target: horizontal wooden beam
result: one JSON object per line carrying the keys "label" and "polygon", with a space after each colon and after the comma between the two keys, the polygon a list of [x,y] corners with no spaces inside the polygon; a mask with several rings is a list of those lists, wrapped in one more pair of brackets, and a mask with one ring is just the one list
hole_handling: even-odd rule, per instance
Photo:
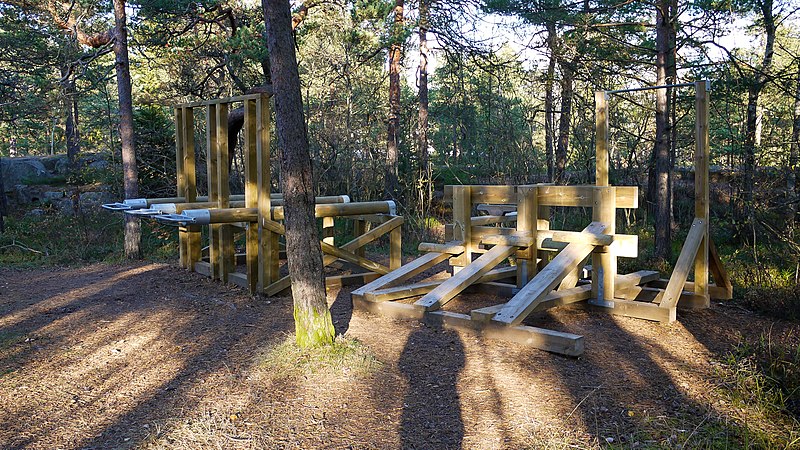
{"label": "horizontal wooden beam", "polygon": [[[364,297],[368,300],[373,301],[390,301],[419,296],[427,294],[447,280],[445,278],[440,280],[435,280],[381,289],[364,293]],[[516,268],[512,267],[495,269],[484,274],[476,283],[483,284],[493,282],[497,280],[509,278],[516,275]]]}
{"label": "horizontal wooden beam", "polygon": [[387,287],[393,286],[411,278],[424,271],[449,258],[450,254],[430,252],[426,254],[375,280],[353,291],[351,295],[354,299],[363,297],[366,292],[375,291]]}
{"label": "horizontal wooden beam", "polygon": [[452,255],[459,255],[466,251],[462,241],[451,241],[443,244],[422,242],[418,247],[418,251],[423,252],[431,252],[446,253]]}
{"label": "horizontal wooden beam", "polygon": [[530,236],[496,235],[490,235],[488,236],[484,236],[480,238],[482,244],[498,245],[520,247],[524,248],[533,245],[534,239]]}

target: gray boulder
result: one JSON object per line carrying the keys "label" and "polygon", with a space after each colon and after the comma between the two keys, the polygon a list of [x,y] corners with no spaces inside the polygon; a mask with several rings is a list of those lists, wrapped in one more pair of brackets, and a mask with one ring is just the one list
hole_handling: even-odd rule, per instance
{"label": "gray boulder", "polygon": [[3,178],[3,182],[6,192],[13,192],[15,186],[23,184],[31,180],[49,177],[49,173],[43,163],[37,158],[2,158],[0,161],[0,174]]}

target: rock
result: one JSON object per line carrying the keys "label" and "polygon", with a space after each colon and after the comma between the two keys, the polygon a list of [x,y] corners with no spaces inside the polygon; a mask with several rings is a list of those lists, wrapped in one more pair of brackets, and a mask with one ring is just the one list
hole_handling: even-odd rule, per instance
{"label": "rock", "polygon": [[26,213],[27,216],[39,217],[45,215],[45,211],[44,210],[39,208],[36,208],[31,210]]}
{"label": "rock", "polygon": [[32,180],[50,177],[50,175],[43,163],[37,158],[2,158],[0,161],[0,174],[3,178],[4,185],[7,192],[12,192],[15,188],[15,186],[23,184]]}
{"label": "rock", "polygon": [[49,201],[57,201],[65,197],[65,192],[63,191],[45,191],[42,196],[44,200]]}
{"label": "rock", "polygon": [[96,209],[100,208],[102,204],[109,203],[113,202],[114,200],[108,192],[102,191],[93,191],[91,192],[86,192],[81,194],[80,199],[81,209],[86,212],[92,209]]}

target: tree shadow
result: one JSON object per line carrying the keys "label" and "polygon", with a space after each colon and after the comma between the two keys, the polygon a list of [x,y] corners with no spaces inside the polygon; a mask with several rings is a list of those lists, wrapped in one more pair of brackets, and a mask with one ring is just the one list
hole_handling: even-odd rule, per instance
{"label": "tree shadow", "polygon": [[424,327],[418,327],[409,336],[399,360],[399,369],[408,379],[408,387],[404,400],[401,422],[400,435],[402,448],[461,448],[465,432],[457,386],[458,377],[465,364],[464,346],[458,333],[448,330],[432,333]]}
{"label": "tree shadow", "polygon": [[352,301],[349,289],[340,288],[336,294],[335,300],[330,306],[330,310],[333,322],[337,335],[344,335],[348,331],[352,317],[353,308],[352,307]]}

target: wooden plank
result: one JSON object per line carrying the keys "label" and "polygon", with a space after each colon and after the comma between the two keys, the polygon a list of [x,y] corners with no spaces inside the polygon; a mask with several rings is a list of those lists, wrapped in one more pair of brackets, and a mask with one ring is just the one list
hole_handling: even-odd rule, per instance
{"label": "wooden plank", "polygon": [[[218,182],[218,159],[217,144],[218,140],[217,119],[217,109],[216,105],[206,105],[206,156],[208,193],[209,201],[216,203],[219,201]],[[221,259],[220,225],[213,224],[209,226],[208,238],[209,240],[209,249],[210,277],[213,279],[220,279]]]}
{"label": "wooden plank", "polygon": [[[354,237],[358,237],[362,235],[368,231],[368,226],[369,222],[360,219],[356,219],[353,223],[353,229]],[[357,249],[355,253],[361,257],[365,257],[365,250],[362,246],[361,248]]]}
{"label": "wooden plank", "polygon": [[458,255],[464,252],[465,248],[462,241],[452,241],[443,244],[422,242],[418,247],[418,251],[423,252],[433,252],[446,253],[452,255]]}
{"label": "wooden plank", "polygon": [[576,287],[579,280],[584,271],[584,268],[588,262],[591,256],[587,256],[571,271],[568,274],[561,282],[558,287],[559,291]]}
{"label": "wooden plank", "polygon": [[354,299],[363,297],[366,292],[374,291],[386,287],[390,287],[409,279],[447,259],[450,255],[442,253],[431,252],[426,254],[375,280],[353,291],[352,295]]}
{"label": "wooden plank", "polygon": [[380,277],[380,274],[373,272],[365,272],[361,273],[349,274],[330,276],[325,278],[326,289],[339,288],[344,286],[361,285],[371,282]]}
{"label": "wooden plank", "polygon": [[476,292],[494,296],[511,297],[519,290],[516,283],[513,284],[500,282],[483,282],[479,281],[473,284],[463,291],[465,293],[471,293]]}
{"label": "wooden plank", "polygon": [[586,304],[590,309],[606,312],[611,314],[648,320],[666,323],[670,323],[676,321],[676,308],[665,308],[653,303],[645,302],[631,301],[615,299],[604,306],[587,303]]}
{"label": "wooden plank", "polygon": [[[522,251],[517,251],[516,254],[518,270],[516,283],[519,288],[523,286],[537,274],[537,268],[536,261],[538,252],[536,247],[537,237],[538,214],[539,210],[538,201],[538,185],[524,185],[518,187],[517,192],[518,214],[517,231],[525,233],[529,233],[531,237],[531,242],[527,243]],[[511,245],[520,246],[515,244]]]}
{"label": "wooden plank", "polygon": [[720,258],[716,246],[710,236],[708,241],[709,247],[709,268],[714,281],[717,286],[724,291],[711,292],[711,285],[709,285],[709,293],[711,297],[715,299],[726,300],[732,299],[733,291],[732,284],[725,268]]}
{"label": "wooden plank", "polygon": [[210,263],[203,261],[197,261],[194,266],[194,271],[202,275],[209,277],[211,277],[211,268]]}
{"label": "wooden plank", "polygon": [[[710,298],[719,299],[726,299],[727,292],[726,288],[712,284],[708,284]],[[647,283],[649,287],[659,288],[664,289],[668,284],[670,280],[668,279],[660,279]],[[688,280],[683,287],[682,291],[687,292],[694,292],[694,283]]]}
{"label": "wooden plank", "polygon": [[[447,280],[443,279],[393,287],[367,292],[364,294],[364,298],[370,301],[390,301],[424,295],[430,292]],[[512,267],[495,269],[484,274],[475,284],[490,283],[500,279],[504,279],[515,275],[516,270]]]}
{"label": "wooden plank", "polygon": [[517,215],[488,215],[486,216],[479,216],[471,218],[471,224],[474,226],[482,226],[498,224],[504,224],[513,223],[517,221]]}
{"label": "wooden plank", "polygon": [[[217,137],[216,141],[217,199],[219,209],[229,208],[230,204],[229,172],[228,163],[230,150],[228,146],[228,104],[222,103],[217,106],[216,117],[216,129]],[[227,283],[227,275],[235,270],[235,260],[232,229],[230,225],[222,225],[218,228],[219,232],[218,236],[220,249],[219,279]]]}
{"label": "wooden plank", "polygon": [[467,186],[451,185],[446,185],[444,192],[444,202],[452,202],[455,197],[454,192],[457,188],[467,187],[470,191],[470,204],[486,203],[491,204],[514,204],[516,201],[516,186],[510,185],[471,185]]}
{"label": "wooden plank", "polygon": [[320,243],[322,251],[327,254],[352,263],[369,270],[382,274],[386,274],[391,271],[388,267],[365,258],[360,257],[353,253],[336,247],[321,241]]}
{"label": "wooden plank", "polygon": [[674,269],[664,293],[660,304],[662,308],[674,308],[686,283],[687,278],[696,254],[706,233],[707,228],[705,220],[696,218],[693,222]]}
{"label": "wooden plank", "polygon": [[322,241],[330,245],[335,245],[334,239],[335,229],[334,217],[322,217]]}
{"label": "wooden plank", "polygon": [[516,251],[516,247],[497,245],[464,268],[430,292],[417,301],[416,304],[424,307],[428,310],[434,310],[439,308],[445,304],[505,259]]}
{"label": "wooden plank", "polygon": [[[531,313],[555,307],[586,300],[591,297],[591,286],[587,284],[568,289],[548,293],[544,298],[531,312]],[[505,303],[500,304],[478,309],[472,310],[470,314],[473,320],[480,321],[489,321],[499,312],[503,309]]]}
{"label": "wooden plank", "polygon": [[555,230],[550,232],[552,240],[562,242],[573,243],[573,242],[605,246],[611,245],[616,235],[604,234],[596,234],[579,232]]}
{"label": "wooden plank", "polygon": [[[185,201],[189,203],[197,201],[195,136],[194,119],[194,112],[193,108],[184,108],[182,128],[183,140],[183,168],[185,185],[183,196]],[[199,228],[194,227],[189,227],[187,233],[188,240],[187,245],[187,251],[188,267],[191,271],[195,262],[201,259],[202,236]]]}
{"label": "wooden plank", "polygon": [[497,245],[519,247],[529,247],[533,245],[535,241],[535,238],[530,236],[515,236],[494,235],[486,236],[481,238],[481,244]]}
{"label": "wooden plank", "polygon": [[[600,188],[596,186],[544,186],[539,189],[539,204],[543,206],[548,206],[593,207],[593,190]],[[634,186],[615,186],[616,208],[638,208],[638,188]]]}
{"label": "wooden plank", "polygon": [[[585,244],[573,243],[566,246],[552,261],[515,295],[492,320],[496,322],[511,325],[518,325],[530,314],[549,292],[553,290],[576,265],[590,254],[594,246]],[[587,226],[584,230],[589,232],[598,233],[603,231],[606,225],[594,222]]]}
{"label": "wooden plank", "polygon": [[[183,131],[184,121],[183,116],[184,112],[184,108],[175,108],[174,113],[176,150],[176,182],[177,180],[176,190],[177,194],[182,196],[186,194],[185,180]],[[188,232],[184,230],[179,230],[178,234],[179,246],[179,265],[184,268],[189,268],[188,255]]]}
{"label": "wooden plank", "polygon": [[[617,292],[617,298],[620,299],[635,301],[643,301],[653,303],[662,297],[663,289],[644,286],[633,286]],[[697,295],[694,292],[682,291],[677,306],[680,309],[703,309],[708,308],[706,301],[706,297]]]}

